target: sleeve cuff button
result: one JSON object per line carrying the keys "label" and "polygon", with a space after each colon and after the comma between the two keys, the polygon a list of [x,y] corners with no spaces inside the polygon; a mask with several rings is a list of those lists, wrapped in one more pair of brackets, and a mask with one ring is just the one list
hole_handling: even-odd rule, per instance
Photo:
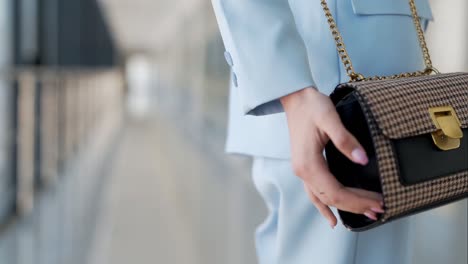
{"label": "sleeve cuff button", "polygon": [[234,72],[232,72],[231,77],[231,79],[233,83],[234,87],[238,87],[238,83],[237,76]]}
{"label": "sleeve cuff button", "polygon": [[227,63],[230,67],[233,67],[233,61],[230,53],[226,51],[225,50],[224,55],[225,59]]}

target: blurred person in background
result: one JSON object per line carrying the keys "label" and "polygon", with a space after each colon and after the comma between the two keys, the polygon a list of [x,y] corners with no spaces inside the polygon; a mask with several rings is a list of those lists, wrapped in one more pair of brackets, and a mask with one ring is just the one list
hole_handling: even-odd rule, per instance
{"label": "blurred person in background", "polygon": [[[285,263],[289,264],[310,263],[342,264],[349,263],[369,264],[420,263],[412,256],[411,247],[413,239],[408,235],[412,219],[408,218],[359,234],[350,232],[338,224],[334,208],[364,215],[374,220],[384,210],[380,194],[343,187],[328,170],[323,154],[324,145],[330,140],[350,159],[357,164],[365,165],[368,161],[367,155],[357,140],[344,128],[334,107],[327,95],[340,83],[349,81],[346,72],[341,65],[320,0],[211,0],[226,49],[225,55],[227,63],[232,67],[228,138],[226,147],[228,152],[253,156],[253,181],[269,210],[269,216],[257,230],[256,241],[259,262],[263,264]],[[356,69],[366,76],[395,74],[423,69],[423,59],[407,0],[328,0],[328,5],[334,16]],[[417,0],[417,8],[425,29],[432,18],[432,14],[428,0]],[[438,254],[440,247],[426,254]]]}

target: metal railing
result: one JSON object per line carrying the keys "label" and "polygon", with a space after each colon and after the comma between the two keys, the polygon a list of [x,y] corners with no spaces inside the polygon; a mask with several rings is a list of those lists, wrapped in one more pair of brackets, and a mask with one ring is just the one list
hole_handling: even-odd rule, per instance
{"label": "metal railing", "polygon": [[0,136],[0,153],[3,158],[0,172],[5,180],[0,182],[0,196],[11,196],[0,198],[3,203],[0,208],[5,208],[0,214],[0,222],[4,222],[10,215],[20,215],[31,211],[35,204],[34,199],[41,189],[54,184],[74,163],[77,153],[86,151],[98,131],[105,130],[111,131],[110,126],[115,126],[115,121],[121,115],[124,86],[123,77],[119,69],[67,69],[24,68],[6,71],[0,74],[0,107],[3,103],[4,118],[0,120],[3,132]]}

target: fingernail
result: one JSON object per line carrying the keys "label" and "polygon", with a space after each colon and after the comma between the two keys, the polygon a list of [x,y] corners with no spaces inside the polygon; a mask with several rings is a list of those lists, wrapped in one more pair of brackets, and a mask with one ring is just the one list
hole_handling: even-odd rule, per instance
{"label": "fingernail", "polygon": [[384,210],[380,208],[371,208],[372,211],[376,213],[384,213]]}
{"label": "fingernail", "polygon": [[369,218],[375,221],[377,221],[377,217],[372,213],[368,212],[365,212],[364,215]]}
{"label": "fingernail", "polygon": [[365,152],[360,148],[357,148],[352,151],[351,155],[356,163],[358,163],[362,165],[366,165],[368,162],[368,158]]}

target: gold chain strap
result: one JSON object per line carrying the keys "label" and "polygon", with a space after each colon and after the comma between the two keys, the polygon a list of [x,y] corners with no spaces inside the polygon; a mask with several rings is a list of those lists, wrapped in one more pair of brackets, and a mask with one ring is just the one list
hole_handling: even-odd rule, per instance
{"label": "gold chain strap", "polygon": [[413,77],[432,74],[430,73],[438,73],[438,71],[433,67],[429,52],[425,39],[424,32],[421,25],[414,0],[409,0],[409,3],[412,14],[413,21],[418,35],[419,42],[423,55],[426,68],[422,71],[410,72],[397,74],[389,76],[381,76],[365,77],[361,74],[356,72],[355,71],[342,38],[332,14],[327,4],[327,0],[321,0],[321,4],[323,9],[332,34],[334,38],[337,50],[340,58],[349,77],[351,82],[360,81],[380,80]]}

